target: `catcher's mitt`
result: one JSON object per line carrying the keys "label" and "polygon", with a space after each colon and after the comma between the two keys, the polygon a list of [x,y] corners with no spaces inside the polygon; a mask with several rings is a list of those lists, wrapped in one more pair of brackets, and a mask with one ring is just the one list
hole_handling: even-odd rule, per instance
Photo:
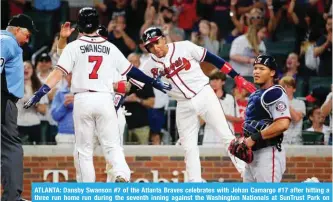
{"label": "catcher's mitt", "polygon": [[249,164],[250,163],[253,161],[253,154],[252,149],[247,146],[243,140],[244,140],[243,136],[242,138],[236,138],[233,140],[231,142],[228,148],[229,152],[233,155],[240,159]]}

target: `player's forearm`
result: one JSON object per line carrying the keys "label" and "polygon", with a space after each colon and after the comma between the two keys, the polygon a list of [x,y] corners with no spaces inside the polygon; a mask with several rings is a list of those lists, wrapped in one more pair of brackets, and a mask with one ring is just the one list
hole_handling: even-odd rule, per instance
{"label": "player's forearm", "polygon": [[128,72],[127,76],[135,80],[142,82],[146,84],[153,84],[151,83],[155,80],[154,79],[150,77],[145,74],[140,70],[136,67],[133,66],[129,72]]}
{"label": "player's forearm", "polygon": [[213,54],[208,51],[207,51],[206,55],[204,59],[205,62],[208,62],[212,64],[219,69],[221,69],[219,70],[225,74],[229,74],[228,75],[233,78],[239,75],[236,71],[234,71],[228,62],[227,62],[223,59],[218,56],[217,56]]}
{"label": "player's forearm", "polygon": [[53,88],[55,87],[58,82],[62,79],[63,75],[64,74],[62,70],[58,68],[55,68],[50,74],[47,78],[45,83],[48,87],[52,89]]}
{"label": "player's forearm", "polygon": [[264,140],[272,138],[281,134],[289,128],[290,123],[290,119],[286,118],[282,118],[284,119],[279,119],[273,122],[270,126],[265,129],[261,131],[261,135]]}
{"label": "player's forearm", "polygon": [[49,101],[52,101],[53,100],[56,93],[58,89],[56,88],[52,88],[52,90],[48,93],[48,97]]}

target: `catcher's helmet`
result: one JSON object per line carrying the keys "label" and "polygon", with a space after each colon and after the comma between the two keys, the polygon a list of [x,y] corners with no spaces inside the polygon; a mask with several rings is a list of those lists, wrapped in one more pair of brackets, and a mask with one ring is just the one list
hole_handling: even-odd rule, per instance
{"label": "catcher's helmet", "polygon": [[261,64],[264,65],[273,70],[278,70],[278,66],[276,62],[275,58],[269,55],[259,55],[255,60],[254,64],[253,65],[257,64]]}
{"label": "catcher's helmet", "polygon": [[78,16],[77,23],[79,32],[90,33],[92,33],[97,30],[97,29],[99,25],[99,17],[97,11],[93,8],[89,7],[85,7],[81,9],[80,10]]}
{"label": "catcher's helmet", "polygon": [[156,27],[151,27],[144,31],[143,35],[142,36],[142,40],[145,47],[149,52],[149,50],[147,49],[147,45],[153,42],[157,41],[162,37],[164,37],[162,30]]}

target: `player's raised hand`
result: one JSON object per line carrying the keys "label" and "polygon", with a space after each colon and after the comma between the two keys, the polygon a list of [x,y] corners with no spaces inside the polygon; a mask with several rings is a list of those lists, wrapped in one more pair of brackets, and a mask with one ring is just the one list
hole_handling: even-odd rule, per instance
{"label": "player's raised hand", "polygon": [[160,75],[155,79],[154,80],[152,84],[153,87],[163,92],[163,93],[167,93],[166,92],[165,90],[169,90],[168,91],[172,89],[172,88],[171,84],[164,82],[161,80],[161,75]]}
{"label": "player's raised hand", "polygon": [[69,22],[64,22],[66,23],[62,24],[60,32],[60,37],[63,38],[68,38],[75,29],[76,28],[71,28],[71,23]]}
{"label": "player's raised hand", "polygon": [[234,79],[235,83],[238,87],[240,87],[244,88],[251,93],[255,92],[256,91],[256,87],[251,82],[247,81],[244,77],[240,76],[236,76]]}

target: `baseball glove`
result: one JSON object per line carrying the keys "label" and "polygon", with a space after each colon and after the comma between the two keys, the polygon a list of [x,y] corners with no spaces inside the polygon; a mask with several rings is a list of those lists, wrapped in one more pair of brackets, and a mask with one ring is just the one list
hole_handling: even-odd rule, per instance
{"label": "baseball glove", "polygon": [[247,146],[244,141],[244,138],[242,137],[240,138],[236,138],[233,140],[231,142],[228,148],[229,152],[233,155],[240,159],[249,164],[250,163],[253,161],[253,154],[252,149]]}

